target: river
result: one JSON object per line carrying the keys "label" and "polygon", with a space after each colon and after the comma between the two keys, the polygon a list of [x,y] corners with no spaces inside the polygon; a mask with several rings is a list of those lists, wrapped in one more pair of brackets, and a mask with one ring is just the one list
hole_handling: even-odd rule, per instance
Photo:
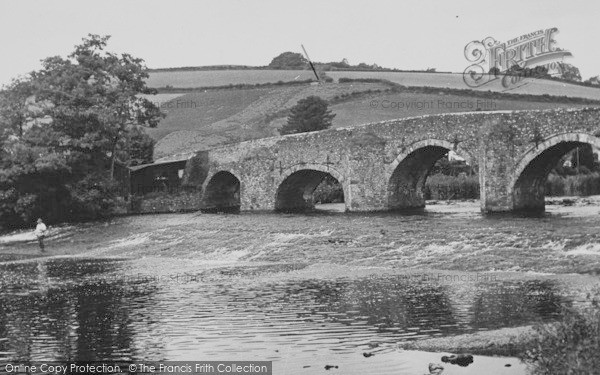
{"label": "river", "polygon": [[[512,215],[481,216],[477,202],[429,205],[424,212],[409,214],[349,214],[332,212],[307,214],[170,214],[118,218],[105,222],[53,228],[54,236],[48,240],[49,254],[39,257],[34,241],[9,241],[24,234],[11,234],[0,239],[0,340],[0,352],[7,352],[4,361],[83,360],[151,361],[156,360],[273,361],[274,374],[426,374],[428,362],[440,363],[441,353],[400,350],[399,344],[410,341],[521,326],[560,318],[560,307],[581,303],[583,296],[597,284],[600,254],[600,207],[595,200],[572,205],[548,205],[546,214],[535,218]],[[525,374],[525,366],[515,358],[475,356],[474,363],[466,368],[447,364],[444,374]]]}

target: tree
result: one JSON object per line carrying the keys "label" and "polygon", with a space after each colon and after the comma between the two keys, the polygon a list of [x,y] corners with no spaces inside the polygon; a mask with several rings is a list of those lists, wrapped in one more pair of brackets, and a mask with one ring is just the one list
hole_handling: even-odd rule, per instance
{"label": "tree", "polygon": [[585,167],[590,170],[594,170],[596,162],[592,147],[589,143],[576,148],[575,150],[571,151],[571,164],[574,168],[578,168]]}
{"label": "tree", "polygon": [[162,116],[158,107],[138,94],[156,93],[146,87],[145,80],[148,76],[143,61],[128,54],[119,55],[105,51],[109,36],[90,35],[66,58],[50,57],[42,61],[42,69],[29,74],[26,78],[16,81],[4,89],[1,96],[2,106],[0,113],[0,140],[2,148],[0,155],[0,225],[14,226],[31,221],[36,216],[43,216],[50,221],[69,219],[92,219],[109,214],[117,199],[115,183],[112,179],[115,161],[129,143],[128,139],[138,126],[155,127]]}
{"label": "tree", "polygon": [[493,75],[496,79],[501,73],[500,69],[496,66],[492,67],[491,67],[488,73],[491,77]]}
{"label": "tree", "polygon": [[273,59],[268,66],[273,69],[302,69],[306,68],[308,62],[301,53],[288,52],[284,52]]}
{"label": "tree", "polygon": [[570,64],[564,63],[559,63],[559,67],[560,77],[561,78],[567,81],[577,82],[581,82],[582,80],[580,72],[578,68]]}
{"label": "tree", "polygon": [[122,163],[131,166],[145,164],[153,162],[153,154],[154,146],[156,141],[152,138],[140,127],[134,127],[128,134],[126,139],[123,140],[124,144],[119,147],[121,151],[117,155],[117,159]]}
{"label": "tree", "polygon": [[346,58],[343,58],[341,62],[333,62],[329,63],[330,66],[335,68],[342,69],[346,69],[351,67],[351,66]]}
{"label": "tree", "polygon": [[11,89],[0,92],[0,125],[8,131],[19,136],[23,136],[23,127],[26,126],[26,120],[29,104],[27,99],[31,94],[31,89],[26,83],[14,79],[10,86]]}
{"label": "tree", "polygon": [[308,132],[322,130],[329,128],[332,124],[332,119],[336,116],[328,108],[328,103],[324,100],[317,96],[311,96],[300,100],[290,111],[287,124],[280,129],[280,135]]}
{"label": "tree", "polygon": [[600,85],[600,76],[594,76],[596,77],[591,77],[584,81],[585,84],[590,85],[596,85],[596,86]]}
{"label": "tree", "polygon": [[52,57],[43,61],[42,71],[32,73],[32,82],[35,86],[36,101],[51,103],[51,107],[41,115],[47,115],[53,119],[53,129],[62,132],[68,138],[65,146],[72,149],[97,152],[103,156],[108,155],[110,160],[110,172],[112,176],[118,143],[134,125],[141,125],[155,127],[161,117],[159,108],[148,100],[137,96],[141,93],[149,94],[157,92],[146,87],[145,80],[148,76],[143,61],[128,54],[118,55],[104,51],[109,36],[89,35],[67,59]]}

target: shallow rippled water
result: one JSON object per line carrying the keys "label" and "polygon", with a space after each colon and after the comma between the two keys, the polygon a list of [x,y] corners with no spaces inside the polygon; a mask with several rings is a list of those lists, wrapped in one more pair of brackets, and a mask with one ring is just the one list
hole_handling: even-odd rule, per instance
{"label": "shallow rippled water", "polygon": [[[273,360],[276,374],[342,373],[347,374],[426,374],[428,362],[440,362],[441,353],[399,351],[398,342],[517,326],[558,318],[561,306],[575,302],[571,279],[541,273],[546,266],[538,262],[541,250],[553,254],[547,258],[553,268],[572,266],[585,261],[591,271],[598,266],[594,251],[596,238],[586,231],[598,220],[596,211],[585,214],[549,206],[550,214],[540,218],[483,217],[469,204],[434,207],[429,213],[409,216],[336,214],[322,215],[171,215],[120,219],[103,228],[82,226],[48,245],[55,254],[63,250],[67,254],[31,260],[14,254],[30,245],[15,245],[12,253],[4,247],[0,264],[0,336],[9,340],[0,344],[0,351],[12,351],[11,360],[62,360],[72,358],[84,360]],[[474,365],[464,368],[448,365],[444,374],[524,374],[524,367],[515,359],[476,356]],[[497,272],[504,264],[519,265],[531,272]],[[324,370],[326,364],[338,365],[340,369]],[[569,255],[575,248],[583,254]]]}

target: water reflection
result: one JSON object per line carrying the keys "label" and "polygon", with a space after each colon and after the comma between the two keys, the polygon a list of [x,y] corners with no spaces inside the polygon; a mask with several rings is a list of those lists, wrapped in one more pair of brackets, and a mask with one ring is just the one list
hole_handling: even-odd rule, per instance
{"label": "water reflection", "polygon": [[37,262],[2,266],[3,277],[0,286],[0,337],[8,338],[8,346],[15,352],[14,360],[94,360],[130,358],[134,347],[132,314],[140,302],[151,304],[155,286],[150,284],[136,285],[118,279],[112,280],[94,279],[94,275],[102,275],[118,270],[120,262],[105,260],[63,260],[47,262]]}
{"label": "water reflection", "polygon": [[309,280],[293,285],[286,285],[282,296],[282,300],[299,307],[314,304],[318,308],[312,309],[310,313],[324,316],[327,321],[347,325],[363,325],[377,328],[377,332],[391,332],[398,336],[402,333],[413,335],[420,329],[424,329],[430,332],[437,327],[454,325],[455,321],[452,311],[452,305],[443,286],[435,285],[415,279],[411,281],[404,277],[390,278],[380,278],[371,277],[357,280]]}
{"label": "water reflection", "polygon": [[401,275],[389,277],[372,277],[356,280],[309,280],[286,286],[280,300],[297,308],[304,306],[313,306],[309,312],[304,312],[298,315],[306,320],[319,315],[329,322],[351,326],[364,325],[377,328],[377,331],[387,336],[390,332],[396,340],[423,338],[421,337],[464,333],[484,329],[492,329],[530,323],[543,319],[552,319],[558,316],[561,305],[567,303],[559,294],[555,284],[548,281],[483,282],[478,284],[446,285],[433,283],[434,275],[426,277],[408,277]]}
{"label": "water reflection", "polygon": [[172,278],[131,278],[131,274],[142,274],[148,267],[174,273],[178,266],[163,259],[148,262],[80,259],[0,265],[0,337],[8,337],[7,348],[16,352],[15,359],[26,360],[78,360],[179,359],[202,358],[211,355],[223,359],[239,357],[278,361],[291,356],[299,356],[314,352],[351,353],[381,345],[380,350],[390,350],[398,341],[526,324],[536,320],[556,317],[563,301],[555,284],[549,281],[507,281],[487,280],[463,283],[444,283],[433,277],[402,275],[327,278],[303,277],[305,264],[270,264],[259,266],[210,268],[199,271],[183,283]]}
{"label": "water reflection", "polygon": [[472,317],[470,323],[474,328],[481,328],[490,329],[506,327],[512,325],[514,321],[529,323],[541,319],[548,319],[557,318],[563,305],[570,304],[558,294],[555,283],[547,280],[530,280],[516,282],[508,284],[503,283],[494,285],[487,285],[484,290],[479,291],[471,307]]}

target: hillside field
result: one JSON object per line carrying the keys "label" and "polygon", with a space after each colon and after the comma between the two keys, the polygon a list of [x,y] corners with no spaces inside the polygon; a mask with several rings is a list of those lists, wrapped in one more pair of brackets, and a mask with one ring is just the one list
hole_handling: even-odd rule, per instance
{"label": "hillside field", "polygon": [[[530,78],[526,78],[512,86],[506,88],[502,86],[500,78],[473,90],[479,91],[488,91],[512,93],[532,95],[543,95],[577,97],[600,100],[600,88],[588,87],[556,81]],[[462,73],[426,73],[384,72],[351,72],[327,72],[327,75],[336,80],[343,77],[351,78],[355,79],[360,78],[372,78],[383,79],[406,86],[419,87],[425,86],[445,88],[462,89],[469,89],[463,80]]]}
{"label": "hillside field", "polygon": [[[504,99],[486,99],[478,97],[441,94],[422,94],[418,93],[402,94],[391,93],[393,94],[374,94],[355,100],[334,105],[330,107],[336,115],[333,121],[333,127],[340,127],[355,126],[367,123],[394,119],[436,114],[473,111],[478,110],[517,110],[589,107],[589,105],[545,102],[539,101],[524,101]],[[378,104],[375,108],[373,105],[375,100]]]}
{"label": "hillside field", "polygon": [[249,89],[223,89],[189,93],[175,99],[170,103],[196,103],[196,107],[167,109],[167,117],[161,121],[158,128],[148,130],[149,134],[159,141],[155,148],[155,157],[161,157],[174,153],[187,152],[201,148],[213,147],[221,144],[278,135],[276,119],[286,116],[288,110],[300,100],[311,95],[317,95],[329,101],[339,95],[370,90],[387,90],[389,85],[381,83],[353,83],[351,84],[299,85]]}
{"label": "hillside field", "polygon": [[354,82],[350,83],[333,83],[318,85],[300,85],[265,87],[242,89],[223,89],[192,92],[179,96],[165,103],[167,116],[156,129],[148,131],[158,141],[155,147],[155,158],[209,148],[222,144],[279,135],[278,130],[285,122],[288,111],[299,100],[311,95],[317,95],[331,102],[330,108],[336,115],[333,121],[333,127],[348,127],[373,122],[431,114],[480,110],[514,110],[585,107],[591,104],[570,103],[558,98],[516,99],[506,95],[496,94],[493,100],[485,97],[489,93],[473,92],[448,93],[442,89],[419,92],[409,88],[391,90],[392,84],[384,82]]}
{"label": "hillside field", "polygon": [[[147,133],[155,139],[161,139],[174,131],[188,129],[202,130],[209,125],[232,116],[246,108],[259,99],[269,94],[269,89],[259,89],[229,90],[216,90],[174,94],[157,94],[158,98],[146,97],[151,101],[160,106],[161,110],[166,113],[166,117],[162,120],[157,128],[147,130]],[[166,99],[163,95],[170,95],[168,100],[160,101]]]}
{"label": "hillside field", "polygon": [[154,88],[163,88],[169,86],[180,88],[192,88],[205,87],[224,86],[242,84],[252,85],[256,84],[275,83],[279,81],[287,82],[292,81],[301,81],[314,79],[314,73],[310,70],[208,70],[204,71],[170,71],[150,72],[147,82],[148,86]]}
{"label": "hillside field", "polygon": [[[310,80],[315,78],[311,70],[250,70],[235,70],[150,72],[147,82],[149,87],[162,88],[169,86],[176,88],[193,88],[223,86],[245,84],[250,85],[271,83]],[[326,75],[332,78],[337,82],[340,78],[370,78],[386,80],[406,86],[419,87],[425,86],[458,89],[470,89],[463,80],[462,73],[389,72],[381,71],[326,71]],[[514,93],[533,95],[544,95],[578,97],[600,100],[600,88],[588,87],[556,81],[528,78],[515,85],[507,88],[503,87],[499,79],[474,89],[480,91],[488,91]]]}

